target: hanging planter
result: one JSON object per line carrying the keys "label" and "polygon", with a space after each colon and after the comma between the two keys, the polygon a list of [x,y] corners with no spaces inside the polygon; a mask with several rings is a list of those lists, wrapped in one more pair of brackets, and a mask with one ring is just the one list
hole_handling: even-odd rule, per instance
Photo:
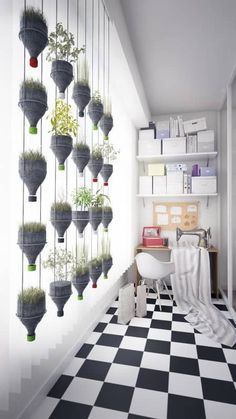
{"label": "hanging planter", "polygon": [[20,27],[19,38],[23,43],[30,55],[30,59],[29,63],[31,67],[38,67],[38,61],[37,56],[43,51],[46,46],[48,42],[48,29],[47,25],[46,20],[43,14],[40,10],[33,7],[27,7],[22,13],[20,20]]}
{"label": "hanging planter", "polygon": [[89,146],[84,143],[80,142],[74,145],[72,153],[72,159],[76,165],[77,169],[78,168],[79,174],[82,178],[84,169],[88,163],[90,159],[90,150]]}
{"label": "hanging planter", "polygon": [[92,283],[92,288],[97,288],[97,282],[102,273],[102,259],[98,257],[93,259],[89,262],[89,274],[93,284]]}
{"label": "hanging planter", "polygon": [[97,177],[101,170],[103,165],[103,158],[101,150],[101,146],[97,145],[93,148],[92,154],[91,152],[91,157],[88,164],[88,168],[89,168],[93,176],[93,182],[97,182]]}
{"label": "hanging planter", "polygon": [[64,29],[62,23],[58,22],[56,26],[56,31],[50,33],[49,38],[48,53],[46,59],[52,63],[51,73],[51,77],[55,83],[59,90],[59,98],[64,99],[65,97],[65,90],[70,84],[73,78],[73,68],[71,63],[75,62],[78,58],[80,52],[86,50],[83,48],[79,49],[75,47],[74,37],[72,33]]}
{"label": "hanging planter", "polygon": [[18,234],[18,244],[21,249],[27,258],[29,263],[28,267],[28,271],[36,271],[36,266],[35,262],[37,257],[40,253],[44,247],[46,243],[46,228],[45,224],[29,222],[31,223],[26,223],[22,225],[19,229]]}
{"label": "hanging planter", "polygon": [[99,123],[99,127],[100,127],[104,135],[104,140],[109,140],[109,133],[113,127],[113,119],[111,114],[103,114],[103,115]]}
{"label": "hanging planter", "polygon": [[88,104],[91,98],[90,92],[90,88],[89,86],[78,81],[74,84],[73,93],[72,97],[79,110],[79,117],[84,117],[84,110],[85,108]]}
{"label": "hanging planter", "polygon": [[72,211],[72,220],[76,227],[80,237],[83,237],[83,232],[89,221],[89,211]]}
{"label": "hanging planter", "polygon": [[96,130],[98,129],[98,125],[97,125],[101,118],[103,114],[103,105],[101,99],[100,93],[97,90],[93,95],[90,102],[89,101],[88,112],[89,116],[93,123],[93,129]]}
{"label": "hanging planter", "polygon": [[94,232],[96,232],[99,225],[102,221],[103,215],[103,207],[105,198],[109,200],[108,196],[100,193],[99,194],[100,190],[99,189],[93,197],[92,196],[91,206],[89,209],[89,220]]}
{"label": "hanging planter", "polygon": [[21,84],[20,91],[19,106],[26,117],[30,125],[29,130],[29,134],[37,134],[37,125],[38,121],[42,118],[45,113],[47,109],[47,95],[46,90],[42,83],[38,81],[34,81],[33,79],[27,79]]}
{"label": "hanging planter", "polygon": [[35,332],[36,327],[43,317],[46,311],[45,294],[43,290],[36,288],[31,287],[31,288],[26,289],[18,295],[17,308],[17,317],[21,320],[22,324],[26,327],[27,331],[27,341],[30,342],[34,341],[36,337]]}
{"label": "hanging planter", "polygon": [[84,290],[87,286],[90,280],[89,275],[89,269],[88,264],[86,259],[82,257],[77,262],[72,275],[72,283],[78,293],[78,300],[83,300],[83,292]]}
{"label": "hanging planter", "polygon": [[60,201],[52,204],[51,209],[50,215],[50,219],[52,224],[56,230],[58,235],[58,243],[64,243],[64,235],[69,226],[70,226],[72,218],[72,212],[70,204],[66,202]]}
{"label": "hanging planter", "polygon": [[28,201],[33,202],[37,201],[36,193],[39,187],[45,179],[47,171],[47,164],[45,159],[41,152],[31,150],[21,154],[19,160],[19,174],[21,178],[26,185],[28,189],[29,193]]}
{"label": "hanging planter", "polygon": [[72,139],[70,136],[60,135],[53,135],[51,138],[51,143],[50,147],[52,150],[58,161],[58,168],[61,172],[65,170],[65,164],[64,166],[65,161],[70,154],[72,149]]}
{"label": "hanging planter", "polygon": [[91,190],[85,187],[81,187],[78,191],[74,191],[72,195],[72,199],[75,206],[81,208],[78,210],[72,211],[72,220],[74,223],[76,227],[80,237],[83,237],[83,232],[89,221],[89,214],[88,207],[91,205],[92,201],[92,194]]}
{"label": "hanging planter", "polygon": [[108,186],[108,181],[113,172],[113,165],[109,164],[103,164],[102,168],[100,172],[100,173],[102,177],[104,182],[104,186]]}
{"label": "hanging planter", "polygon": [[71,282],[69,281],[64,280],[60,280],[58,281],[54,281],[50,283],[50,289],[49,294],[55,304],[56,304],[57,308],[57,316],[59,317],[63,317],[64,315],[64,307],[66,303],[70,297],[72,293],[71,286]]}
{"label": "hanging planter", "polygon": [[109,231],[108,230],[108,226],[112,220],[113,219],[113,215],[112,208],[108,206],[104,206],[102,209],[102,222],[104,229],[105,232]]}
{"label": "hanging planter", "polygon": [[113,264],[113,261],[111,256],[109,255],[102,255],[102,270],[104,275],[104,279],[107,279],[108,277],[108,272],[111,268]]}
{"label": "hanging planter", "polygon": [[105,163],[104,163],[100,173],[104,181],[104,186],[108,186],[108,180],[112,174],[113,172],[113,166],[110,162],[115,160],[120,151],[119,150],[117,151],[115,150],[112,144],[106,142],[102,145],[100,145],[100,149]]}

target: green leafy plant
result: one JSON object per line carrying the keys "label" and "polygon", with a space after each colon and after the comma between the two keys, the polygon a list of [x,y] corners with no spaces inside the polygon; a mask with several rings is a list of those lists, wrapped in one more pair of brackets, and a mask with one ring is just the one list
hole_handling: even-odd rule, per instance
{"label": "green leafy plant", "polygon": [[98,144],[96,144],[93,148],[91,155],[93,159],[98,160],[98,159],[102,159],[103,157],[103,146]]}
{"label": "green leafy plant", "polygon": [[20,159],[23,160],[39,161],[39,160],[47,162],[46,161],[46,160],[42,153],[40,151],[28,150],[30,151],[26,151],[20,154]]}
{"label": "green leafy plant", "polygon": [[63,60],[67,61],[71,63],[76,62],[78,58],[80,53],[85,51],[85,47],[77,48],[75,45],[74,35],[70,32],[65,29],[60,21],[56,25],[56,31],[50,33],[49,35],[48,52],[46,58],[49,62],[56,60]]}
{"label": "green leafy plant", "polygon": [[74,260],[74,263],[72,269],[72,275],[75,276],[81,276],[85,274],[89,271],[88,258],[88,252],[87,248],[83,248],[85,249],[77,249],[77,256]]}
{"label": "green leafy plant", "polygon": [[71,210],[71,206],[68,202],[62,201],[58,201],[54,202],[51,206],[51,210],[62,212],[63,211],[69,211]]}
{"label": "green leafy plant", "polygon": [[86,60],[87,59],[79,59],[81,60],[77,61],[77,78],[76,83],[83,86],[89,86],[89,71],[88,64]]}
{"label": "green leafy plant", "polygon": [[38,80],[34,80],[33,78],[30,78],[23,81],[22,82],[20,87],[22,88],[20,89],[27,89],[40,90],[44,92],[46,92],[46,89],[44,85]]}
{"label": "green leafy plant", "polygon": [[41,11],[40,9],[30,6],[28,7],[26,7],[26,9],[22,11],[21,15],[21,19],[24,19],[29,18],[27,19],[42,20],[46,25],[47,23],[45,17]]}
{"label": "green leafy plant", "polygon": [[45,298],[45,292],[42,290],[38,288],[34,287],[29,287],[31,288],[27,288],[20,293],[18,294],[18,298],[21,303],[26,304],[36,304],[44,298]]}
{"label": "green leafy plant", "polygon": [[23,223],[19,228],[19,231],[25,232],[29,232],[34,233],[46,231],[46,225],[41,223],[33,222]]}
{"label": "green leafy plant", "polygon": [[110,199],[107,195],[100,193],[100,189],[95,193],[92,198],[92,202],[91,203],[93,208],[99,208],[103,207],[106,198],[110,203]]}
{"label": "green leafy plant", "polygon": [[71,111],[71,105],[69,105],[59,98],[56,102],[55,108],[52,112],[50,117],[50,121],[52,129],[48,132],[50,132],[54,135],[71,135],[76,136],[78,131],[78,124],[77,120],[73,117],[73,115]]}
{"label": "green leafy plant", "polygon": [[99,104],[102,103],[101,96],[99,92],[100,91],[95,91],[92,96],[91,101],[91,102]]}
{"label": "green leafy plant", "polygon": [[[72,268],[74,261],[74,257],[72,252],[71,251],[67,251],[64,249],[58,248],[60,249],[51,250],[48,255],[48,258],[44,261],[43,262],[43,266],[46,270],[48,268],[55,271],[55,275],[58,280],[62,280],[66,277],[66,271],[68,272],[67,273],[71,273]],[[66,266],[66,270],[65,272],[65,268]]]}
{"label": "green leafy plant", "polygon": [[120,150],[118,150],[116,151],[112,143],[107,142],[100,146],[103,158],[107,160],[112,161],[116,160],[118,155],[120,152]]}
{"label": "green leafy plant", "polygon": [[74,149],[80,150],[83,151],[87,150],[85,151],[90,151],[90,149],[88,145],[84,143],[80,142],[79,142],[74,145]]}
{"label": "green leafy plant", "polygon": [[72,197],[73,203],[76,207],[79,206],[82,211],[86,210],[91,205],[93,196],[92,193],[91,189],[90,189],[86,187],[85,187],[78,188],[80,189],[76,191],[76,190],[72,193]]}

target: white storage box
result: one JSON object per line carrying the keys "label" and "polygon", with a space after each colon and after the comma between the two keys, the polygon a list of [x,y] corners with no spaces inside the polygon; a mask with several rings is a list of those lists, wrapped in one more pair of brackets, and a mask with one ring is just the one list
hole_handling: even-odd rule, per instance
{"label": "white storage box", "polygon": [[165,154],[182,154],[186,153],[186,138],[184,137],[178,137],[176,138],[166,138],[162,140],[162,153]]}
{"label": "white storage box", "polygon": [[218,192],[217,191],[217,187],[216,176],[202,176],[198,177],[192,177],[192,193],[199,194],[205,194],[209,193],[209,194]]}
{"label": "white storage box", "polygon": [[170,135],[170,125],[168,120],[166,121],[161,121],[157,122],[156,127],[156,135],[157,139],[159,139],[168,138]]}
{"label": "white storage box", "polygon": [[166,176],[153,176],[153,194],[155,195],[161,194],[165,194],[166,192]]}
{"label": "white storage box", "polygon": [[198,133],[197,138],[198,148],[198,152],[210,152],[214,151],[215,148],[214,143],[214,131],[212,130],[206,130],[208,131],[203,131]]}
{"label": "white storage box", "polygon": [[149,164],[148,165],[148,176],[161,176],[165,175],[165,165],[161,163],[151,163]]}
{"label": "white storage box", "polygon": [[155,132],[154,128],[146,128],[148,129],[144,128],[146,129],[140,129],[139,132],[139,140],[144,140],[148,141],[149,140],[153,140],[155,137]]}
{"label": "white storage box", "polygon": [[167,172],[167,193],[170,194],[182,194],[183,192],[183,172],[181,171],[178,171],[174,172]]}
{"label": "white storage box", "polygon": [[199,132],[198,131],[206,130],[207,126],[206,125],[206,118],[205,117],[201,118],[192,120],[185,121],[183,122],[185,135],[186,134]]}
{"label": "white storage box", "polygon": [[148,195],[152,194],[152,176],[140,176],[139,179],[139,194],[142,195]]}
{"label": "white storage box", "polygon": [[149,156],[160,155],[161,153],[161,140],[158,140],[155,139],[151,140],[139,140],[138,145],[138,152],[139,156]]}

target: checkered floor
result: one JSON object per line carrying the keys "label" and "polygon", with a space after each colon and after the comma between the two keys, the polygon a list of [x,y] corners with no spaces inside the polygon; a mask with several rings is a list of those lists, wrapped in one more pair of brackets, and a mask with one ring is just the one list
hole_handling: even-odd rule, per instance
{"label": "checkered floor", "polygon": [[[117,311],[118,301],[114,302],[95,329],[87,341],[78,352],[68,367],[49,393],[44,403],[50,413],[41,415],[41,419],[86,419],[143,419],[147,418],[164,419],[236,419],[236,347],[230,348],[210,340],[193,329],[184,319],[184,315],[180,313],[175,303],[169,300],[168,295],[162,294],[162,311],[160,312],[155,293],[148,295],[148,312],[146,318],[135,318],[127,325],[117,324]],[[231,318],[222,300],[212,300],[227,318]]]}

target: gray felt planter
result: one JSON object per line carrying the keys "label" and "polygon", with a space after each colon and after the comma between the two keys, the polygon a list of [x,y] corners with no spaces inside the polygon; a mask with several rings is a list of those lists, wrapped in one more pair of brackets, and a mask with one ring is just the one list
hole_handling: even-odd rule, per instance
{"label": "gray felt planter", "polygon": [[101,175],[104,181],[104,186],[108,186],[108,181],[113,172],[113,165],[109,164],[103,164],[102,168],[100,172]]}
{"label": "gray felt planter", "polygon": [[67,158],[71,152],[72,148],[72,140],[71,136],[61,135],[53,135],[51,138],[51,148],[58,161],[59,165],[58,167],[60,171],[65,169],[64,163]]}
{"label": "gray felt planter", "polygon": [[99,123],[99,127],[100,127],[104,135],[104,140],[108,140],[109,138],[109,133],[113,127],[113,120],[112,116],[104,115],[103,115]]}
{"label": "gray felt planter", "polygon": [[49,294],[53,301],[56,305],[58,310],[57,312],[57,316],[60,317],[64,316],[64,306],[70,297],[72,293],[71,286],[71,282],[69,281],[54,281],[50,283],[50,290]]}
{"label": "gray felt planter", "polygon": [[78,275],[78,274],[74,277],[72,279],[72,283],[76,290],[77,290],[78,294],[78,300],[83,300],[83,292],[84,290],[87,286],[90,280],[89,276],[89,272],[87,272],[81,275]]}
{"label": "gray felt planter", "polygon": [[72,218],[72,210],[62,211],[51,209],[50,214],[50,220],[52,224],[56,230],[58,235],[58,243],[64,243],[64,235],[69,226],[70,226]]}
{"label": "gray felt planter", "polygon": [[103,158],[100,158],[96,159],[92,157],[91,157],[88,164],[88,167],[91,172],[93,176],[93,182],[97,182],[97,177],[101,170],[103,165]]}
{"label": "gray felt planter", "polygon": [[103,259],[102,262],[102,270],[104,275],[104,279],[107,279],[108,277],[108,272],[111,268],[113,264],[113,262],[112,257],[111,257],[107,259]]}
{"label": "gray felt planter", "polygon": [[28,201],[33,202],[37,201],[36,193],[39,187],[45,179],[47,171],[47,165],[46,161],[42,160],[37,160],[21,159],[20,157],[19,162],[19,174],[21,178],[27,187],[29,192],[29,194]]}
{"label": "gray felt planter", "polygon": [[112,220],[113,218],[113,214],[112,209],[104,211],[103,210],[102,217],[102,223],[105,231],[108,231],[108,226]]}
{"label": "gray felt planter", "polygon": [[42,118],[45,113],[47,109],[47,95],[45,91],[38,89],[22,86],[20,90],[20,98],[18,104],[22,111],[26,117],[30,125],[29,129],[29,133],[33,134],[37,134],[37,125],[38,121]]}
{"label": "gray felt planter", "polygon": [[73,78],[73,69],[72,65],[68,62],[63,60],[56,60],[52,62],[51,72],[50,75],[59,90],[59,98],[64,99],[65,97],[65,91],[66,89],[70,84]]}
{"label": "gray felt planter", "polygon": [[30,67],[38,67],[38,62],[37,58],[39,54],[43,51],[46,46],[48,42],[48,29],[46,24],[42,18],[39,15],[35,16],[28,16],[23,13],[20,22],[20,28],[19,37],[28,51],[30,55]]}
{"label": "gray felt planter", "polygon": [[93,129],[97,131],[98,127],[97,125],[101,118],[103,114],[103,104],[100,102],[96,102],[92,100],[91,100],[88,107],[88,112],[89,116],[93,123]]}
{"label": "gray felt planter", "polygon": [[93,229],[93,231],[97,231],[98,226],[99,226],[102,221],[102,208],[98,207],[92,207],[90,208],[89,209],[89,221]]}
{"label": "gray felt planter", "polygon": [[44,247],[46,243],[46,231],[34,232],[30,232],[18,230],[18,244],[21,249],[26,256],[28,260],[29,265],[28,266],[28,270],[31,271],[35,271],[36,267],[35,262],[38,256]]}
{"label": "gray felt planter", "polygon": [[89,221],[89,211],[72,211],[72,220],[74,223],[81,238],[82,236],[83,238],[83,232]]}
{"label": "gray felt planter", "polygon": [[39,322],[40,322],[44,315],[46,311],[46,307],[45,296],[35,304],[27,304],[23,302],[18,298],[17,307],[17,317],[21,320],[22,324],[26,327],[28,333],[27,334],[27,341],[31,341],[30,342],[35,340],[35,330]]}
{"label": "gray felt planter", "polygon": [[82,176],[83,176],[83,171],[84,169],[87,165],[90,159],[90,151],[89,147],[86,149],[80,149],[75,146],[73,149],[72,154],[72,159],[76,165],[77,169],[78,167],[79,175]]}
{"label": "gray felt planter", "polygon": [[74,85],[72,98],[73,98],[75,103],[77,106],[79,110],[79,117],[84,117],[84,110],[85,108],[88,104],[91,98],[89,86],[82,85],[79,83],[75,83]]}
{"label": "gray felt planter", "polygon": [[94,265],[90,263],[89,264],[89,274],[93,284],[92,285],[93,288],[97,288],[97,282],[102,273],[102,262],[97,263],[99,264]]}

